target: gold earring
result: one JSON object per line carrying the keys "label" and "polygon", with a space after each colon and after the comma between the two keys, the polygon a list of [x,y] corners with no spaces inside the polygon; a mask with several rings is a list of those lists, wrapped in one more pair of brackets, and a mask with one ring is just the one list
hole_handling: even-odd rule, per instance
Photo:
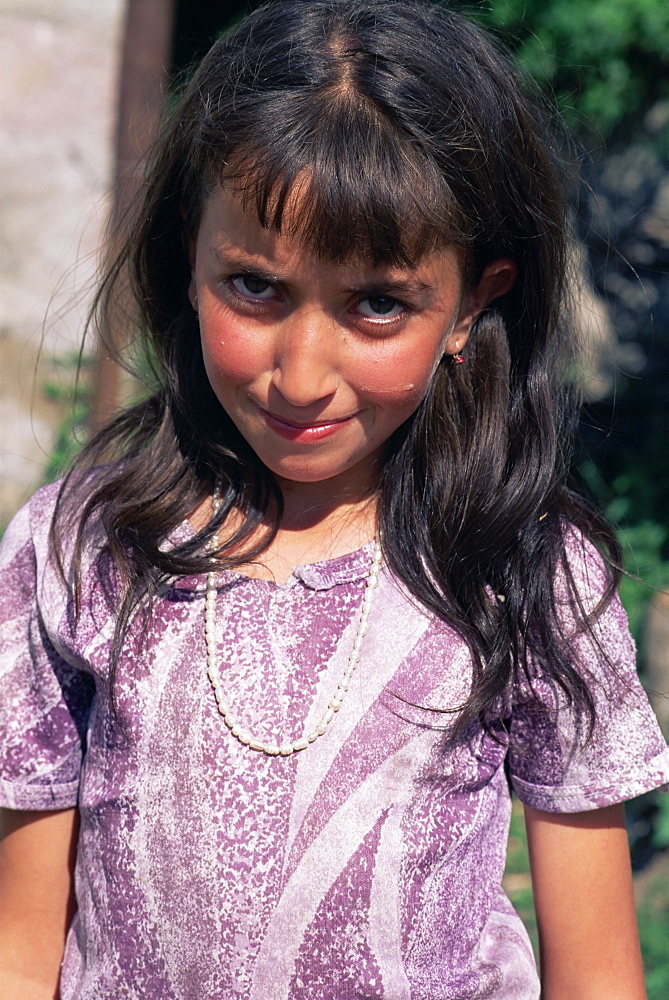
{"label": "gold earring", "polygon": [[455,353],[451,355],[451,360],[452,364],[457,365],[464,363],[464,358],[459,352],[459,341],[456,341],[455,344],[456,349]]}

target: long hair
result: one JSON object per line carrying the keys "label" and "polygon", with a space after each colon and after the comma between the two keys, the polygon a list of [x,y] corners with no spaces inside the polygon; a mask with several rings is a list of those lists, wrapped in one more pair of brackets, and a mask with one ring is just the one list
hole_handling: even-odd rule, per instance
{"label": "long hair", "polygon": [[[479,717],[486,726],[505,692],[535,657],[580,715],[595,718],[587,683],[569,651],[556,595],[556,577],[571,579],[565,552],[565,524],[570,523],[617,560],[616,542],[607,524],[565,485],[569,438],[575,426],[577,399],[570,367],[576,349],[565,303],[569,249],[564,195],[565,175],[546,115],[524,93],[509,62],[484,32],[459,15],[432,3],[382,0],[291,0],[262,7],[216,43],[195,73],[164,127],[148,165],[144,193],[127,241],[107,269],[96,301],[100,330],[128,299],[133,305],[128,320],[153,364],[157,389],[144,401],[122,413],[90,442],[62,487],[52,535],[59,554],[65,524],[75,527],[72,584],[77,607],[87,524],[99,521],[122,585],[112,657],[116,663],[129,623],[167,577],[205,572],[211,566],[207,542],[232,509],[243,514],[241,526],[218,552],[220,566],[231,567],[258,557],[272,537],[250,544],[260,523],[280,525],[282,492],[217,401],[205,375],[197,322],[186,293],[191,275],[187,241],[196,235],[204,203],[217,184],[230,184],[266,228],[288,232],[325,259],[413,267],[425,255],[450,245],[460,248],[466,282],[475,283],[489,261],[511,256],[519,268],[514,288],[483,313],[470,333],[466,365],[440,364],[424,401],[394,435],[378,484],[381,535],[387,563],[414,597],[460,634],[471,650],[475,670],[471,697],[458,711],[458,733]],[[223,481],[224,502],[216,518],[186,543],[167,549],[164,537],[211,493],[216,475]],[[575,613],[583,629],[590,623],[572,584]],[[299,182],[299,211],[283,211]],[[613,571],[602,607],[618,582]]]}

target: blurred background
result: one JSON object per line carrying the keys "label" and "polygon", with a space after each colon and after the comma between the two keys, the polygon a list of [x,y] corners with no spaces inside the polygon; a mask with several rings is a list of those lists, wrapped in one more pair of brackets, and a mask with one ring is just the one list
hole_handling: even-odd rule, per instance
{"label": "blurred background", "polygon": [[[0,503],[0,530],[40,482],[57,476],[90,427],[99,425],[129,390],[118,369],[91,342],[80,352],[83,327],[108,218],[120,220],[139,182],[139,164],[171,92],[221,31],[257,3],[201,0],[0,0]],[[619,529],[628,575],[621,591],[639,648],[639,668],[667,735],[669,731],[669,429],[669,3],[665,0],[495,0],[465,3],[450,3],[487,26],[510,51],[571,128],[582,179],[573,199],[580,279],[579,314],[584,340],[582,375],[587,400],[574,459],[574,476]],[[628,817],[650,1000],[667,1000],[669,989],[669,796],[654,794],[629,804]],[[521,816],[514,814],[506,888],[532,930],[535,926]]]}

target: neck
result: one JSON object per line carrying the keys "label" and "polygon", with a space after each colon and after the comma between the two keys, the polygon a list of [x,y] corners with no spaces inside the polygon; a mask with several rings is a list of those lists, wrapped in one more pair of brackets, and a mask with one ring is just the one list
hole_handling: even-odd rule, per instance
{"label": "neck", "polygon": [[371,490],[359,492],[338,488],[336,484],[329,481],[313,483],[304,483],[280,479],[279,484],[283,498],[284,505],[281,527],[285,531],[340,530],[347,525],[363,524],[366,528],[371,524],[371,535],[375,532],[377,501],[376,494]]}
{"label": "neck", "polygon": [[355,551],[374,537],[377,525],[377,499],[374,495],[355,499],[349,496],[329,496],[321,489],[310,489],[304,484],[281,484],[285,507],[279,532],[262,558],[275,576],[283,578],[289,576],[296,565],[320,561]]}
{"label": "neck", "polygon": [[[284,513],[277,535],[256,562],[238,567],[246,575],[284,582],[289,578],[295,566],[326,560],[355,551],[370,541],[376,535],[377,521],[377,498],[373,494],[355,497],[341,491],[324,489],[322,483],[309,484],[280,481],[284,502]],[[190,520],[197,531],[210,521],[212,511],[211,500],[207,500],[191,515]],[[232,511],[222,531],[222,537],[235,531],[239,524],[238,516]],[[257,541],[266,533],[263,528],[258,528]]]}

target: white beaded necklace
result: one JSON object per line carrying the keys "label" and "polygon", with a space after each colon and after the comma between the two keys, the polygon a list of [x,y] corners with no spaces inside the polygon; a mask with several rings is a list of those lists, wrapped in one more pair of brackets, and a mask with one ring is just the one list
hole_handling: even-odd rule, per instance
{"label": "white beaded necklace", "polygon": [[[280,755],[287,756],[306,748],[324,734],[341,705],[361,656],[361,650],[366,632],[382,561],[381,547],[377,537],[374,542],[373,555],[362,603],[357,631],[346,669],[333,696],[319,722],[311,732],[296,741],[281,744],[261,741],[241,726],[232,712],[222,687],[220,670],[218,666],[216,612],[216,571],[210,571],[207,575],[207,586],[205,602],[205,639],[207,654],[207,673],[213,689],[219,711],[229,731],[238,741],[254,750],[273,756]],[[219,484],[217,482],[212,499],[214,514],[218,512],[221,504]],[[212,538],[212,548],[217,549],[220,537],[216,533]]]}

